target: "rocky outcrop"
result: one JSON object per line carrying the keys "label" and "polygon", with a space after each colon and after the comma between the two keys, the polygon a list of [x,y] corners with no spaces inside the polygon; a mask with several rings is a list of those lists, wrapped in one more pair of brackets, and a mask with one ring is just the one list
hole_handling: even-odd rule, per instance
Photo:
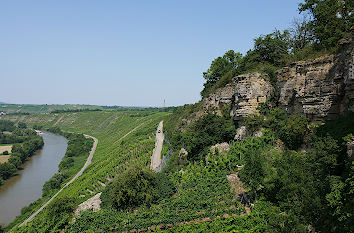
{"label": "rocky outcrop", "polygon": [[204,99],[203,103],[203,107],[204,109],[209,111],[210,112],[215,113],[218,115],[222,115],[223,110],[229,111],[234,98],[235,86],[234,84],[227,84],[225,87],[218,90],[210,95],[206,98]]}
{"label": "rocky outcrop", "polygon": [[230,149],[230,144],[226,143],[228,142],[222,142],[224,143],[219,143],[211,147],[210,150],[214,155],[216,151],[216,148],[219,154],[223,154],[227,153]]}
{"label": "rocky outcrop", "polygon": [[253,73],[251,74],[240,75],[234,78],[234,85],[235,89],[234,96],[234,103],[232,107],[231,114],[237,120],[241,120],[245,117],[251,114],[258,112],[257,108],[260,103],[264,103],[269,95],[273,92],[273,88],[269,81],[266,81],[267,77],[266,75],[258,73]]}
{"label": "rocky outcrop", "polygon": [[259,104],[265,102],[267,97],[273,90],[273,88],[269,81],[266,81],[267,77],[265,74],[255,73],[249,74],[240,75],[234,78],[232,83],[225,86],[225,87],[218,90],[204,99],[203,104],[203,108],[208,111],[222,115],[222,111],[229,111],[231,116],[235,118],[236,120],[240,120],[244,117],[250,114],[257,112],[257,108]]}
{"label": "rocky outcrop", "polygon": [[276,72],[277,78],[277,82],[273,87],[269,81],[267,75],[258,73],[240,75],[234,78],[232,83],[218,90],[203,100],[203,106],[204,110],[213,112],[221,115],[226,107],[235,120],[240,121],[245,117],[251,114],[258,112],[257,107],[273,94],[273,96],[279,96],[278,107],[285,109],[289,113],[300,113],[312,119],[325,118],[331,118],[349,110],[354,112],[354,54],[351,46],[345,51],[338,55],[330,55],[324,56],[308,61],[299,61],[281,69]]}
{"label": "rocky outcrop", "polygon": [[86,201],[82,203],[75,209],[74,214],[77,216],[81,215],[80,214],[80,212],[85,211],[91,209],[95,212],[96,212],[100,210],[101,198],[100,200],[101,193],[99,193],[94,196]]}
{"label": "rocky outcrop", "polygon": [[354,83],[353,76],[353,54],[344,54],[337,56],[332,55],[320,57],[311,61],[302,61],[294,63],[277,71],[277,87],[280,93],[279,106],[291,113],[301,113],[310,118],[322,118],[326,117],[330,118],[340,114],[348,109],[348,105],[353,99]]}

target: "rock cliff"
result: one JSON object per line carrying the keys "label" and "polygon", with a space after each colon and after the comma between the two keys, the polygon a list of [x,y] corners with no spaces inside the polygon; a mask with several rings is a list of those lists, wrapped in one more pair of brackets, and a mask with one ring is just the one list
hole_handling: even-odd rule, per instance
{"label": "rock cliff", "polygon": [[220,115],[226,107],[235,120],[242,120],[244,117],[257,112],[257,108],[259,104],[266,101],[270,96],[276,92],[279,96],[278,107],[285,109],[288,113],[300,113],[312,119],[323,118],[330,118],[349,110],[354,111],[354,54],[351,47],[338,56],[330,55],[324,56],[308,61],[299,61],[281,69],[276,72],[277,82],[273,87],[265,74],[256,73],[240,75],[234,78],[232,83],[218,90],[203,100],[203,108],[207,111],[211,111]]}

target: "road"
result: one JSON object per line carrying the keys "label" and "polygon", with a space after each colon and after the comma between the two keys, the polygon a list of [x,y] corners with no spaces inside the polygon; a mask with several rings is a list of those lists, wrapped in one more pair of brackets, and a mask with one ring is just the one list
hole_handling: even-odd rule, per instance
{"label": "road", "polygon": [[161,121],[158,126],[156,133],[155,147],[153,151],[153,155],[151,157],[151,169],[158,172],[161,164],[162,163],[161,154],[164,139],[163,128],[163,121]]}
{"label": "road", "polygon": [[89,155],[84,165],[80,171],[68,182],[49,200],[43,205],[42,205],[40,209],[39,209],[34,213],[27,219],[22,223],[19,225],[20,227],[24,225],[33,220],[34,217],[38,214],[47,206],[51,203],[54,199],[62,190],[68,186],[73,182],[80,176],[81,176],[86,168],[91,164],[92,160],[94,154],[98,143],[98,139],[92,136],[84,134],[85,137],[92,138],[94,141],[93,147],[92,147]]}

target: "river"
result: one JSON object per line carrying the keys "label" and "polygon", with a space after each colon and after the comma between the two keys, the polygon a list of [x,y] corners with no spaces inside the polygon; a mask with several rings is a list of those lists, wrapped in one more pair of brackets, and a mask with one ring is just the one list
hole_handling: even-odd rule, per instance
{"label": "river", "polygon": [[7,180],[4,185],[0,186],[0,223],[6,225],[12,222],[16,216],[20,214],[23,207],[27,206],[34,201],[40,198],[42,194],[42,187],[45,182],[50,179],[51,176],[58,171],[58,165],[65,154],[67,147],[67,140],[62,136],[60,136],[47,132],[42,135],[44,141],[44,145],[42,149],[31,157],[21,166],[22,170],[17,171],[18,175],[14,176]]}

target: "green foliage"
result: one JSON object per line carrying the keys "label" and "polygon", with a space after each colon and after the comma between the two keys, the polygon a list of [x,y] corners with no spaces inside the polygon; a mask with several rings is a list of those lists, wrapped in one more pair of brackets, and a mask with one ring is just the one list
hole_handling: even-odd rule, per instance
{"label": "green foliage", "polygon": [[3,154],[4,155],[9,155],[9,152],[8,151],[4,151]]}
{"label": "green foliage", "polygon": [[273,205],[272,203],[264,201],[257,201],[249,216],[241,216],[226,218],[218,218],[211,222],[207,222],[187,224],[183,224],[179,226],[168,229],[167,232],[201,232],[242,232],[246,233],[257,232],[307,232],[305,227],[299,224],[292,217],[285,213],[282,213],[279,208]]}
{"label": "green foliage", "polygon": [[18,128],[24,129],[28,128],[27,127],[26,123],[22,122],[19,122],[18,124]]}
{"label": "green foliage", "polygon": [[247,129],[248,130],[253,133],[254,132],[258,130],[263,124],[264,116],[259,114],[251,114],[244,119],[244,123]]}
{"label": "green foliage", "polygon": [[309,12],[312,16],[313,19],[310,24],[314,31],[319,46],[322,47],[328,48],[337,46],[337,42],[342,38],[349,36],[350,28],[354,24],[353,9],[353,4],[351,0],[345,0],[341,1],[333,0],[303,0],[305,2],[300,4],[300,12],[305,11]]}
{"label": "green foliage", "polygon": [[114,180],[103,193],[102,196],[103,205],[111,205],[117,209],[125,209],[139,206],[140,205],[144,205],[149,206],[159,198],[159,193],[155,183],[156,176],[153,171],[139,166],[134,166],[129,168],[124,172],[114,179]]}
{"label": "green foliage", "polygon": [[8,162],[12,164],[17,168],[22,164],[22,163],[21,159],[17,156],[11,155],[8,161]]}
{"label": "green foliage", "polygon": [[0,120],[0,132],[6,131],[10,131],[10,132],[14,130],[15,128],[14,123],[12,121],[6,120]]}
{"label": "green foliage", "polygon": [[249,151],[245,157],[245,164],[243,168],[240,172],[240,177],[243,182],[254,192],[256,192],[260,187],[266,175],[267,168],[266,163],[266,159],[264,155],[258,150]]}
{"label": "green foliage", "polygon": [[205,156],[207,152],[207,147],[221,142],[228,142],[233,139],[236,132],[234,122],[230,119],[211,114],[209,114],[202,117],[198,120],[193,123],[181,136],[181,140],[185,146],[188,152],[188,159],[193,160],[198,160]]}
{"label": "green foliage", "polygon": [[238,66],[242,57],[241,53],[235,52],[233,50],[229,50],[221,57],[216,58],[212,63],[210,67],[207,71],[203,73],[203,77],[205,78],[208,83],[214,83],[220,79],[225,74],[233,69],[236,69]]}
{"label": "green foliage", "polygon": [[300,115],[294,114],[288,117],[285,122],[285,125],[280,128],[279,137],[289,149],[296,149],[300,147],[302,145],[304,137],[307,131],[307,126],[309,122],[308,119]]}
{"label": "green foliage", "polygon": [[204,89],[201,91],[201,95],[203,98],[208,96],[212,92],[218,88],[223,87],[227,84],[231,82],[232,79],[237,73],[238,68],[242,60],[242,53],[234,52],[233,50],[229,50],[221,57],[216,58],[212,63],[210,67],[207,71],[203,73],[203,76],[206,81],[204,85]]}
{"label": "green foliage", "polygon": [[255,39],[254,49],[255,57],[260,62],[268,62],[277,66],[280,65],[285,65],[282,61],[284,55],[288,54],[290,48],[289,39],[289,32],[285,30],[282,34],[279,30],[275,30],[274,32],[263,36],[261,36]]}
{"label": "green foliage", "polygon": [[6,162],[4,163],[0,163],[0,177],[4,180],[8,179],[10,177],[17,171],[16,167],[12,163]]}
{"label": "green foliage", "polygon": [[42,196],[45,196],[49,194],[54,190],[60,189],[61,187],[61,185],[67,177],[66,177],[61,173],[55,173],[50,179],[44,183],[42,190]]}
{"label": "green foliage", "polygon": [[49,219],[50,218],[55,218],[66,213],[70,215],[73,211],[75,207],[75,203],[74,203],[73,199],[66,197],[55,198],[54,201],[48,206],[47,211]]}

